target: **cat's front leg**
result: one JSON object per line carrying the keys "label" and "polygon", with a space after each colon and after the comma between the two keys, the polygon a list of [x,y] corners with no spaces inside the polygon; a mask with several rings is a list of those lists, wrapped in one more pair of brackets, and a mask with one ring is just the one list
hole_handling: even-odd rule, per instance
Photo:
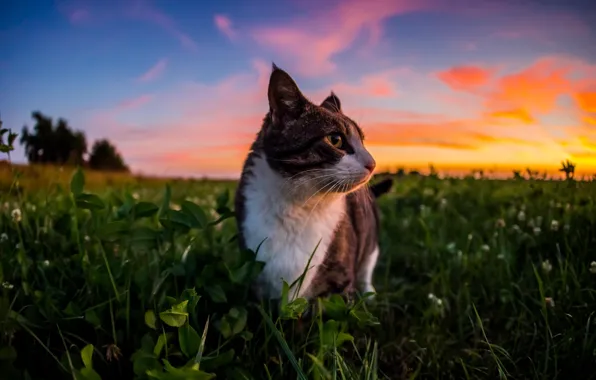
{"label": "cat's front leg", "polygon": [[[377,245],[364,259],[360,268],[358,268],[358,287],[361,293],[369,293],[367,292],[377,293],[372,283],[374,270],[376,266],[379,254],[379,246]],[[374,296],[370,297],[374,299]]]}

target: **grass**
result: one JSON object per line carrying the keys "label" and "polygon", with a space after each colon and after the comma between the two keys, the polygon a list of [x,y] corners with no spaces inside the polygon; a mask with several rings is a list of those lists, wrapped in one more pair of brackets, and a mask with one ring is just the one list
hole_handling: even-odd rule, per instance
{"label": "grass", "polygon": [[0,178],[0,373],[11,379],[132,379],[389,379],[451,378],[456,379],[519,379],[596,378],[596,262],[596,207],[596,182],[522,180],[500,181],[409,176],[397,178],[391,193],[380,200],[382,219],[380,259],[373,282],[379,293],[373,303],[358,299],[348,305],[340,296],[318,300],[314,309],[301,299],[276,305],[258,304],[249,296],[249,284],[262,268],[251,252],[240,252],[234,239],[236,231],[232,207],[235,182],[196,180],[165,180],[41,167],[3,166]]}

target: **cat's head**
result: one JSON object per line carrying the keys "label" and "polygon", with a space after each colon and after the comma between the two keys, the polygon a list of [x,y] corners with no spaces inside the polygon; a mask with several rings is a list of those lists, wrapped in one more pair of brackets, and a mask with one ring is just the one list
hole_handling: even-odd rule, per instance
{"label": "cat's head", "polygon": [[359,126],[342,112],[340,101],[333,92],[319,105],[313,104],[302,93],[291,76],[273,64],[268,90],[268,97],[270,110],[261,131],[262,148],[266,154],[270,167],[286,179],[286,183],[301,191],[326,193],[347,193],[357,189],[369,181],[376,165],[375,161],[363,144],[364,136]]}

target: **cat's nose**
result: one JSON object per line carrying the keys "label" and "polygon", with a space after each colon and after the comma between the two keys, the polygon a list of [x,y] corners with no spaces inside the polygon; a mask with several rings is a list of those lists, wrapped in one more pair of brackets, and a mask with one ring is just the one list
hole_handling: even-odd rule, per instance
{"label": "cat's nose", "polygon": [[366,162],[364,166],[368,170],[372,173],[374,170],[376,166],[376,162],[373,160],[369,160],[371,161]]}

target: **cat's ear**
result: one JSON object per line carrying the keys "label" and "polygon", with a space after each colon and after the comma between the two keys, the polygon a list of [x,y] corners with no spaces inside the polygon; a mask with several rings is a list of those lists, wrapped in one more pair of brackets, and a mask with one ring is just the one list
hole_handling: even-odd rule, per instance
{"label": "cat's ear", "polygon": [[341,103],[339,99],[335,94],[333,90],[330,95],[322,102],[320,106],[330,111],[335,112],[341,113],[342,112],[341,107]]}
{"label": "cat's ear", "polygon": [[308,101],[301,92],[297,85],[290,75],[283,70],[279,68],[273,63],[273,69],[270,78],[268,89],[268,97],[270,110],[273,121],[280,120],[287,116],[294,117],[298,117],[304,109]]}

